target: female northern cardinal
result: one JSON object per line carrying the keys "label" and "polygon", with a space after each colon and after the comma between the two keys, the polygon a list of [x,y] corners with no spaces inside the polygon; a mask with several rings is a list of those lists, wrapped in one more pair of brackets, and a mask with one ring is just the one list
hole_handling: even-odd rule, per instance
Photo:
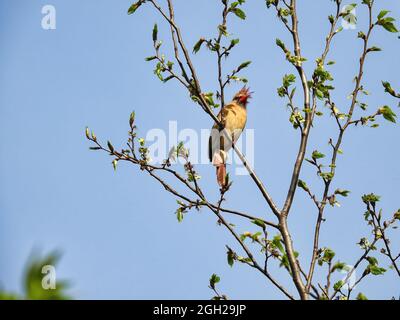
{"label": "female northern cardinal", "polygon": [[[245,127],[247,119],[247,108],[248,99],[251,98],[251,94],[248,88],[244,87],[234,96],[232,101],[223,107],[217,116],[222,125],[222,130],[225,130],[225,134],[218,125],[214,123],[209,140],[209,158],[213,165],[216,166],[216,171],[218,184],[222,187],[224,187],[226,183],[226,165],[227,153],[235,142],[236,142]],[[232,138],[227,140],[226,134]]]}

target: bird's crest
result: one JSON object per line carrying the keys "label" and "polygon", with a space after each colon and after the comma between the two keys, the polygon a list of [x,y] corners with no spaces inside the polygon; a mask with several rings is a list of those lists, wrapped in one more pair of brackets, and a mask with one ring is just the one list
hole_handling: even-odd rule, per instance
{"label": "bird's crest", "polygon": [[250,99],[253,92],[250,92],[250,89],[245,86],[234,96],[234,99],[245,106],[247,105],[248,101],[248,99]]}

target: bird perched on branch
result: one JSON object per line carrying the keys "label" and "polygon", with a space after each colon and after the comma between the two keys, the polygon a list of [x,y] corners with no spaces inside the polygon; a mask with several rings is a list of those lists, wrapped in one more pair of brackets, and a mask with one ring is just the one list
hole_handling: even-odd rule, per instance
{"label": "bird perched on branch", "polygon": [[244,87],[234,96],[232,101],[224,106],[222,108],[217,117],[220,120],[222,127],[215,123],[212,129],[209,141],[209,159],[216,168],[216,172],[218,184],[223,188],[226,184],[226,168],[227,152],[231,149],[232,144],[236,143],[245,127],[247,119],[247,106],[249,98],[251,98],[251,93],[248,88]]}

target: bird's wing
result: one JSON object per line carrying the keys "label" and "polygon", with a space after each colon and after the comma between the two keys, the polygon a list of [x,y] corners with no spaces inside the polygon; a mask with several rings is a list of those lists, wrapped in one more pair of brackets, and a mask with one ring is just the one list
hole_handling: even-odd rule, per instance
{"label": "bird's wing", "polygon": [[[209,140],[209,148],[208,153],[210,162],[216,162],[218,163],[221,161],[225,162],[226,158],[226,152],[231,148],[231,144],[229,139],[225,139],[224,135],[219,129],[218,124],[217,126],[216,122],[212,128]],[[237,106],[236,104],[232,102],[223,107],[218,114],[217,117],[221,122],[222,126],[228,130],[228,134],[231,134],[230,129],[232,120],[234,121],[238,113]],[[217,159],[214,161],[214,158],[217,153]],[[236,140],[236,136],[233,138]]]}
{"label": "bird's wing", "polygon": [[[215,123],[212,128],[211,131],[209,139],[209,145],[208,154],[210,162],[213,162],[213,158],[214,154],[219,148],[220,143],[218,141],[219,132],[219,128],[217,123]],[[217,117],[220,122],[221,120],[222,125],[224,125],[223,117],[224,109],[223,107],[218,114]]]}

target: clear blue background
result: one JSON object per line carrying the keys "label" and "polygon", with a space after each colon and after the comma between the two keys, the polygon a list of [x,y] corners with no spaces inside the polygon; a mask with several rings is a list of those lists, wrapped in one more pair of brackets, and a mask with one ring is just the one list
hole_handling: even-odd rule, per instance
{"label": "clear blue background", "polygon": [[[233,298],[273,299],[283,297],[263,276],[239,264],[231,268],[226,264],[225,243],[236,248],[236,244],[226,230],[216,225],[215,217],[208,211],[190,213],[180,225],[175,219],[176,199],[163,192],[157,183],[131,166],[121,164],[115,174],[106,154],[90,152],[84,134],[85,125],[94,129],[99,139],[111,139],[116,146],[122,146],[126,136],[130,111],[135,110],[141,136],[152,128],[167,129],[169,120],[177,120],[179,128],[210,128],[211,120],[189,100],[185,91],[176,83],[161,84],[152,74],[152,63],[145,63],[143,58],[152,54],[151,28],[155,22],[159,22],[159,37],[169,43],[168,28],[148,4],[132,17],[125,14],[132,1],[97,1],[58,0],[46,1],[0,0],[0,284],[4,289],[20,292],[23,265],[34,247],[45,252],[58,248],[65,252],[58,268],[58,277],[71,279],[74,285],[70,292],[77,298],[112,298],[133,299],[156,298],[210,298],[212,294],[207,287],[209,276],[215,272],[221,276],[220,290]],[[234,17],[229,19],[229,31],[242,40],[225,65],[227,73],[244,60],[252,60],[253,64],[245,72],[255,93],[249,108],[248,127],[256,130],[255,169],[279,205],[283,205],[298,144],[298,133],[290,127],[285,102],[275,95],[283,74],[294,72],[275,45],[276,36],[290,44],[286,30],[279,24],[274,12],[266,9],[264,1],[249,1],[245,6],[248,18],[245,23]],[[327,221],[322,227],[321,246],[330,246],[341,260],[352,264],[361,251],[356,244],[361,237],[370,235],[362,217],[364,209],[360,196],[373,191],[383,196],[381,204],[388,215],[399,208],[399,127],[386,122],[380,129],[353,128],[343,143],[344,155],[339,158],[337,176],[333,186],[351,190],[351,196],[343,200],[341,208],[327,209]],[[385,49],[370,56],[366,64],[365,87],[373,95],[361,98],[369,103],[371,112],[386,103],[396,109],[396,101],[383,92],[380,81],[387,80],[399,89],[399,41],[396,35],[377,29],[371,43]],[[352,80],[357,72],[361,41],[356,39],[358,30],[365,29],[366,7],[362,6],[356,10],[360,22],[356,30],[344,30],[334,41],[330,58],[338,61],[331,69],[335,76],[335,101],[343,111],[350,104],[347,98],[353,87]],[[326,17],[335,10],[333,1],[309,1],[299,1],[300,32],[304,56],[309,59],[305,66],[311,73],[315,58],[321,54],[329,25]],[[221,9],[220,1],[176,1],[176,20],[182,27],[184,38],[190,49],[200,36],[215,36]],[[298,191],[289,221],[296,248],[301,254],[302,261],[308,261],[312,246],[312,226],[316,219],[316,212],[303,192]],[[227,196],[227,206],[272,219],[251,179],[235,176],[232,190]],[[393,270],[385,276],[373,279],[358,288],[372,298],[390,298],[400,294]],[[337,136],[335,126],[326,109],[325,116],[316,120],[308,150],[317,149],[329,153],[328,138]],[[214,57],[204,50],[193,58],[205,91],[216,89]],[[209,164],[198,167],[203,177],[202,183],[210,199],[217,199],[218,193],[213,169]],[[48,31],[41,29],[42,5],[53,4],[57,11],[57,30]],[[310,167],[305,164],[302,177],[318,194],[322,183]],[[400,17],[399,1],[377,1],[377,7],[391,10],[393,16]],[[274,273],[294,292],[284,271],[274,268]],[[229,87],[228,96],[232,95],[240,86]],[[166,45],[163,51],[171,56],[170,46]],[[398,250],[398,233],[392,242]],[[250,225],[240,231],[255,230]]]}

